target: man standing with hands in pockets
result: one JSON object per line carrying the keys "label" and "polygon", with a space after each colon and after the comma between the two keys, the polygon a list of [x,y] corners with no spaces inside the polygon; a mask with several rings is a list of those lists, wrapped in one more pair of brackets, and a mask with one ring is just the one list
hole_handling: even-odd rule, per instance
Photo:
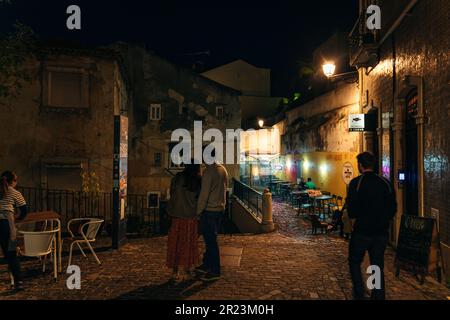
{"label": "man standing with hands in pockets", "polygon": [[200,227],[205,243],[206,250],[204,254],[202,265],[195,270],[203,274],[200,280],[207,281],[211,281],[219,279],[221,274],[220,263],[220,255],[217,240],[217,236],[219,232],[226,206],[226,196],[228,181],[228,175],[227,171],[223,165],[217,163],[215,157],[215,149],[211,153],[212,158],[210,164],[206,164],[206,168],[203,173],[201,185],[201,189],[198,201],[197,210],[197,214],[200,215]]}

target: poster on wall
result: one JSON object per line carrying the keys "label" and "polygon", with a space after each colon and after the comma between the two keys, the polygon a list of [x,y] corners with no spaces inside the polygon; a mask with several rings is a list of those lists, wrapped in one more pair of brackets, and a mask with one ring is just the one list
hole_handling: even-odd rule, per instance
{"label": "poster on wall", "polygon": [[127,148],[128,136],[128,118],[117,115],[114,118],[114,137],[113,160],[113,191],[112,195],[113,201],[112,232],[112,248],[117,250],[126,238],[126,224],[125,220],[127,185],[127,157],[128,152]]}
{"label": "poster on wall", "polygon": [[125,219],[125,213],[127,194],[127,188],[128,158],[128,117],[124,116],[120,116],[120,152],[119,175],[119,192],[121,205],[120,208],[120,215],[121,219]]}
{"label": "poster on wall", "polygon": [[353,179],[354,175],[354,170],[353,166],[350,162],[346,162],[343,166],[343,180],[346,185],[349,185],[350,181]]}

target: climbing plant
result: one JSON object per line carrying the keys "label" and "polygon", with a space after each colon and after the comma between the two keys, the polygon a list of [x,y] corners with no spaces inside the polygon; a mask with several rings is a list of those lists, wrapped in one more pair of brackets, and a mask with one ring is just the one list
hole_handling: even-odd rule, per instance
{"label": "climbing plant", "polygon": [[16,23],[14,26],[14,31],[5,35],[0,35],[0,101],[10,98],[16,98],[21,92],[25,83],[27,82],[31,82],[31,76],[24,64],[27,59],[33,55],[35,44],[35,35],[31,28],[20,23]]}

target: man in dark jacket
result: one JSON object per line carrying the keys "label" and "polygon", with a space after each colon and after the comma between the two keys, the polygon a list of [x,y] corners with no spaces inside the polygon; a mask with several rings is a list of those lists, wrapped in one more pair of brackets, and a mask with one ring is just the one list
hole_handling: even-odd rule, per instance
{"label": "man in dark jacket", "polygon": [[347,201],[349,218],[355,219],[351,240],[349,247],[349,264],[351,276],[353,284],[353,294],[355,299],[364,299],[364,288],[361,271],[361,264],[364,258],[366,251],[368,251],[371,265],[379,267],[380,272],[381,288],[372,290],[372,298],[378,300],[385,300],[384,267],[384,253],[387,246],[390,222],[396,213],[396,204],[395,191],[391,183],[387,180],[374,172],[375,162],[376,160],[373,154],[366,152],[357,155],[358,167],[361,175],[355,178],[350,182]]}

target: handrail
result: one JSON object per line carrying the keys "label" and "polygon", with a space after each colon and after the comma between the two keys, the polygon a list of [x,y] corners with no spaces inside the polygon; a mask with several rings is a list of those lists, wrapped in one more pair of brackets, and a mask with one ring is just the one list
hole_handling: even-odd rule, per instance
{"label": "handrail", "polygon": [[248,209],[255,213],[257,217],[262,218],[263,214],[262,204],[263,202],[263,196],[261,192],[259,192],[242,182],[233,178],[233,195],[239,199]]}

